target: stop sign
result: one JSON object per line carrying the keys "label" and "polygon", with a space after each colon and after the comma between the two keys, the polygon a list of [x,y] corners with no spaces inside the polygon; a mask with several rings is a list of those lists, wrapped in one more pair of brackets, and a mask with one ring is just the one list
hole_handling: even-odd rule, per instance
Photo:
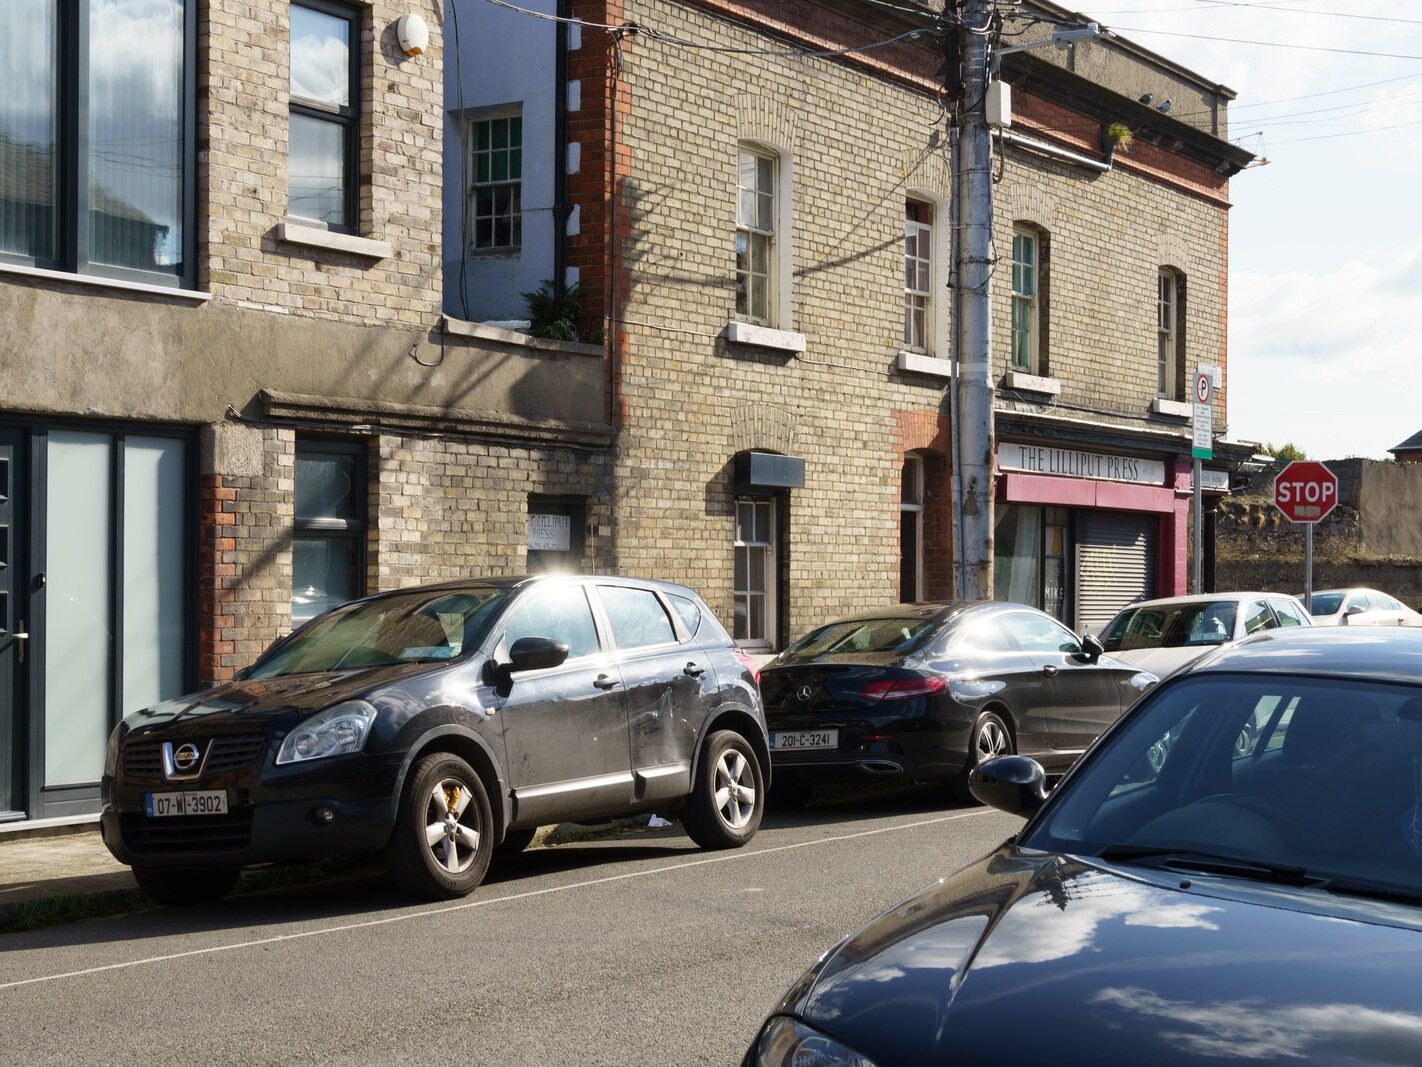
{"label": "stop sign", "polygon": [[1312,461],[1295,461],[1288,464],[1276,478],[1274,484],[1274,504],[1291,521],[1297,523],[1318,523],[1336,507],[1338,500],[1338,478],[1324,463]]}

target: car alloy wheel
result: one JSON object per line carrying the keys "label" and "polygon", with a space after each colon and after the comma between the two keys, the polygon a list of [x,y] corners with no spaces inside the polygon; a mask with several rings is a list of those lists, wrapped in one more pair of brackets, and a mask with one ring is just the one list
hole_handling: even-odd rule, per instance
{"label": "car alloy wheel", "polygon": [[717,762],[715,776],[715,800],[718,813],[726,826],[735,831],[741,831],[748,825],[755,811],[756,799],[755,780],[749,769],[749,761],[736,749],[726,749]]}
{"label": "car alloy wheel", "polygon": [[1006,728],[994,718],[987,718],[980,724],[977,734],[975,746],[976,761],[980,764],[996,757],[1010,752],[1011,747]]}
{"label": "car alloy wheel", "polygon": [[429,794],[426,809],[426,843],[433,853],[436,863],[451,874],[462,874],[472,866],[478,854],[480,839],[477,806],[471,806],[472,791],[468,785],[453,778],[445,778],[437,783]]}

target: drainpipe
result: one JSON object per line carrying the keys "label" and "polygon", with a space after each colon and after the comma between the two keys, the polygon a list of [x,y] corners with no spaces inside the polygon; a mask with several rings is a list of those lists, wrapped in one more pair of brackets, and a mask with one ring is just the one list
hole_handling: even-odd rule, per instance
{"label": "drainpipe", "polygon": [[[567,227],[570,210],[567,198],[568,96],[568,45],[569,23],[558,21],[555,30],[555,143],[553,266],[553,285],[555,316],[560,312],[566,289]],[[556,14],[561,20],[570,17],[570,0],[556,0]]]}

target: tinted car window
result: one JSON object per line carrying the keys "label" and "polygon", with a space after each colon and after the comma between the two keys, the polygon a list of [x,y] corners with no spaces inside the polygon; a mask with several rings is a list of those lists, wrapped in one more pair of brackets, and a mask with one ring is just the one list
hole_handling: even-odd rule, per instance
{"label": "tinted car window", "polygon": [[931,617],[915,615],[872,619],[848,620],[829,624],[811,632],[788,649],[781,659],[880,652],[909,652],[934,628],[935,620]]}
{"label": "tinted car window", "polygon": [[649,590],[620,586],[599,586],[599,592],[610,621],[613,635],[619,648],[628,649],[668,643],[676,640],[674,627],[656,594]]}
{"label": "tinted car window", "polygon": [[530,637],[548,638],[568,645],[570,659],[592,654],[600,650],[596,629],[585,591],[581,585],[562,583],[536,586],[521,599],[511,613],[506,625],[504,641],[507,648],[521,638]]}
{"label": "tinted car window", "polygon": [[1358,609],[1364,611],[1373,610],[1374,606],[1372,599],[1368,593],[1364,591],[1360,591],[1349,595],[1346,610]]}
{"label": "tinted car window", "polygon": [[1160,647],[1199,646],[1223,644],[1233,639],[1238,607],[1233,602],[1221,601],[1152,606],[1123,611],[1108,627],[1102,638],[1103,644],[1108,652]]}
{"label": "tinted car window", "polygon": [[1321,616],[1334,614],[1339,610],[1343,597],[1342,593],[1328,593],[1324,594],[1313,594],[1311,601],[1311,613],[1315,616]]}
{"label": "tinted car window", "polygon": [[1077,638],[1062,626],[1048,617],[1026,612],[1014,612],[1005,616],[1003,623],[1009,631],[1020,649],[1031,652],[1053,652],[1077,654],[1082,651]]}
{"label": "tinted car window", "polygon": [[249,678],[263,678],[302,673],[314,673],[409,662],[455,659],[480,641],[490,619],[508,596],[505,590],[475,590],[452,592],[416,592],[394,595],[339,608],[313,621],[261,659],[248,673]]}
{"label": "tinted car window", "polygon": [[1246,634],[1253,634],[1271,628],[1276,628],[1278,624],[1267,604],[1261,601],[1254,601],[1247,605],[1244,624]]}
{"label": "tinted car window", "polygon": [[1281,627],[1294,627],[1308,625],[1301,610],[1292,603],[1284,600],[1274,600],[1269,602],[1274,610]]}
{"label": "tinted car window", "polygon": [[701,619],[701,610],[695,602],[687,598],[670,594],[669,598],[674,609],[677,613],[690,636],[695,636],[699,628]]}

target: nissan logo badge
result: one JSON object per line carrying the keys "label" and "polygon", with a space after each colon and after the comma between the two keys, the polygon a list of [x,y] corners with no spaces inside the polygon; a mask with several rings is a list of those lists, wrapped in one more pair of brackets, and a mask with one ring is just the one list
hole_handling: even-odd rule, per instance
{"label": "nissan logo badge", "polygon": [[803,702],[807,702],[810,698],[813,691],[811,685],[802,685],[797,691],[797,698]]}
{"label": "nissan logo badge", "polygon": [[200,751],[197,745],[193,743],[185,743],[175,749],[173,755],[173,763],[175,768],[180,771],[187,771],[196,766],[200,759]]}

